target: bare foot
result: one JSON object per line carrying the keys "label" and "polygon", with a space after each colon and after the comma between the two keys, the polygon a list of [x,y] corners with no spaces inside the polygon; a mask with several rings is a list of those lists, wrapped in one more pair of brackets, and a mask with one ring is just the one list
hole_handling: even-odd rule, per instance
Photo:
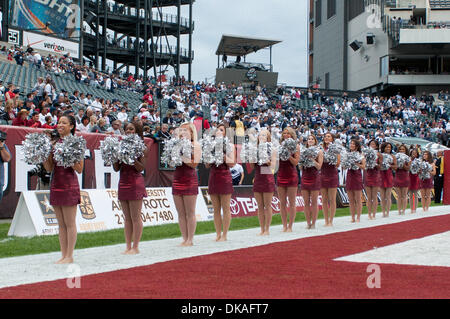
{"label": "bare foot", "polygon": [[357,218],[356,222],[359,223],[360,223],[360,218]]}
{"label": "bare foot", "polygon": [[129,251],[132,249],[130,248],[128,248],[120,254],[125,255],[129,254]]}
{"label": "bare foot", "polygon": [[315,224],[312,224],[310,227],[310,229],[315,229]]}
{"label": "bare foot", "polygon": [[265,233],[266,232],[262,231],[256,236],[264,236]]}
{"label": "bare foot", "polygon": [[351,223],[355,223],[356,222],[354,218],[353,220],[352,218]]}
{"label": "bare foot", "polygon": [[281,232],[287,232],[287,227],[283,227],[283,231]]}
{"label": "bare foot", "polygon": [[221,237],[221,235],[217,235],[216,239],[215,240],[216,242],[220,241]]}
{"label": "bare foot", "polygon": [[64,257],[61,257],[57,262],[56,260],[55,264],[61,264],[64,259]]}
{"label": "bare foot", "polygon": [[135,255],[140,253],[139,249],[137,248],[131,248],[128,252],[127,254],[130,255]]}
{"label": "bare foot", "polygon": [[61,264],[69,264],[73,263],[73,257],[67,257],[63,259],[60,263]]}
{"label": "bare foot", "polygon": [[193,246],[193,242],[191,241],[186,241],[184,244],[185,247],[188,247]]}
{"label": "bare foot", "polygon": [[263,234],[263,236],[269,236],[270,235],[269,231],[265,231]]}
{"label": "bare foot", "polygon": [[223,242],[227,241],[227,237],[224,235],[222,235],[219,240],[219,242]]}
{"label": "bare foot", "polygon": [[291,233],[292,232],[292,228],[290,226],[286,231],[287,233]]}

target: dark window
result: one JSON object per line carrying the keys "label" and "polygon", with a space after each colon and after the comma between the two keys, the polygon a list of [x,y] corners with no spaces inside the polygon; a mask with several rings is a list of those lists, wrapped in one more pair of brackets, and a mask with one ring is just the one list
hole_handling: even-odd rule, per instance
{"label": "dark window", "polygon": [[349,13],[349,21],[355,18],[361,14],[364,13],[365,9],[364,4],[364,0],[353,0],[348,2],[349,4],[349,9],[348,7]]}
{"label": "dark window", "polygon": [[321,25],[322,9],[322,0],[316,0],[315,3],[315,27],[317,27]]}
{"label": "dark window", "polygon": [[335,15],[336,15],[336,0],[327,0],[327,19],[329,19]]}
{"label": "dark window", "polygon": [[330,75],[331,74],[327,73],[325,75],[325,89],[329,89],[330,87]]}

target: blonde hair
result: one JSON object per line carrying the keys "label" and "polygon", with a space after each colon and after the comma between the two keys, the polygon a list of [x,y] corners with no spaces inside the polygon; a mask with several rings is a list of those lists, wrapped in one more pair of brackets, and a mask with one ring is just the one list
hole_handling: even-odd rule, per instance
{"label": "blonde hair", "polygon": [[283,133],[286,129],[287,130],[289,134],[290,134],[292,139],[297,140],[297,136],[295,130],[290,127],[286,127],[282,132],[282,133],[281,137],[280,142],[283,142],[284,140]]}
{"label": "blonde hair", "polygon": [[186,126],[190,129],[191,133],[191,141],[197,141],[197,131],[193,123],[185,122],[186,123],[182,123],[179,127],[180,128],[184,126]]}
{"label": "blonde hair", "polygon": [[[265,142],[270,142],[268,143],[272,142],[271,134],[269,130],[267,129],[262,129],[259,134],[260,134],[263,132],[267,132],[267,141]],[[258,136],[258,146],[260,142],[259,139],[259,135]]]}

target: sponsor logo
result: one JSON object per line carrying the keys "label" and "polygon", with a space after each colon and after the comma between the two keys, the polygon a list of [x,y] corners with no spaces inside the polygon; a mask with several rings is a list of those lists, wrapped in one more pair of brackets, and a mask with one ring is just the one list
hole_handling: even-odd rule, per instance
{"label": "sponsor logo", "polygon": [[80,192],[81,197],[81,201],[79,206],[83,218],[88,220],[92,220],[96,217],[94,209],[88,193],[89,192],[83,191]]}
{"label": "sponsor logo", "polygon": [[250,80],[255,80],[257,77],[256,69],[255,68],[251,68],[251,70],[250,68],[246,74],[247,78]]}
{"label": "sponsor logo", "polygon": [[232,198],[230,201],[230,210],[232,215],[238,215],[240,211],[240,208],[238,202]]}
{"label": "sponsor logo", "polygon": [[54,226],[58,225],[58,223],[56,217],[55,212],[49,201],[49,193],[48,191],[46,192],[36,192],[35,194],[36,196],[43,215],[44,221],[47,226]]}
{"label": "sponsor logo", "polygon": [[58,53],[65,52],[65,47],[61,45],[57,45],[56,43],[52,43],[44,42],[43,44],[45,48],[46,48]]}

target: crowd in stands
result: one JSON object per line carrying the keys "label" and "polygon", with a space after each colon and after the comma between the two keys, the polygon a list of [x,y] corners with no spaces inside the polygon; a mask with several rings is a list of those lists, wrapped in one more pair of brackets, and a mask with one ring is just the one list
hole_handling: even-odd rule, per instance
{"label": "crowd in stands", "polygon": [[[449,116],[444,102],[437,103],[431,95],[411,96],[405,97],[398,95],[389,97],[367,96],[363,94],[352,99],[345,93],[340,97],[326,96],[320,90],[278,87],[274,92],[256,84],[246,89],[240,85],[215,85],[203,83],[188,83],[184,78],[178,82],[172,81],[161,87],[153,79],[143,82],[139,77],[136,81],[130,74],[123,82],[139,84],[132,87],[142,98],[142,102],[134,114],[126,102],[118,99],[107,100],[77,91],[68,92],[63,88],[57,88],[50,75],[38,79],[31,91],[23,99],[19,96],[20,92],[12,83],[5,84],[0,80],[0,119],[13,125],[42,128],[54,128],[59,117],[65,113],[72,113],[76,116],[79,131],[118,134],[123,134],[123,124],[130,121],[141,120],[144,126],[146,136],[158,139],[170,138],[171,133],[176,126],[186,121],[193,121],[199,130],[212,128],[221,123],[225,123],[236,130],[236,135],[244,135],[245,130],[252,128],[258,130],[263,127],[269,128],[277,138],[286,126],[294,128],[300,138],[306,140],[311,133],[320,138],[328,131],[338,136],[345,145],[353,135],[359,137],[363,143],[375,137],[381,143],[389,137],[417,137],[449,145],[448,134],[450,130]],[[9,49],[8,56],[20,54],[36,67],[44,68],[50,72],[72,73],[76,81],[81,81],[88,85],[96,85],[105,86],[113,91],[115,86],[127,89],[118,77],[106,75],[95,71],[92,67],[76,65],[68,55],[58,58],[50,55],[42,58],[40,64],[35,52],[28,50],[23,51],[17,50],[12,54]],[[439,93],[440,100],[448,101],[449,96],[448,91]],[[307,108],[298,106],[300,101],[308,101],[311,106]],[[167,105],[168,111],[161,114],[160,104]],[[107,84],[109,80],[117,84]]]}

